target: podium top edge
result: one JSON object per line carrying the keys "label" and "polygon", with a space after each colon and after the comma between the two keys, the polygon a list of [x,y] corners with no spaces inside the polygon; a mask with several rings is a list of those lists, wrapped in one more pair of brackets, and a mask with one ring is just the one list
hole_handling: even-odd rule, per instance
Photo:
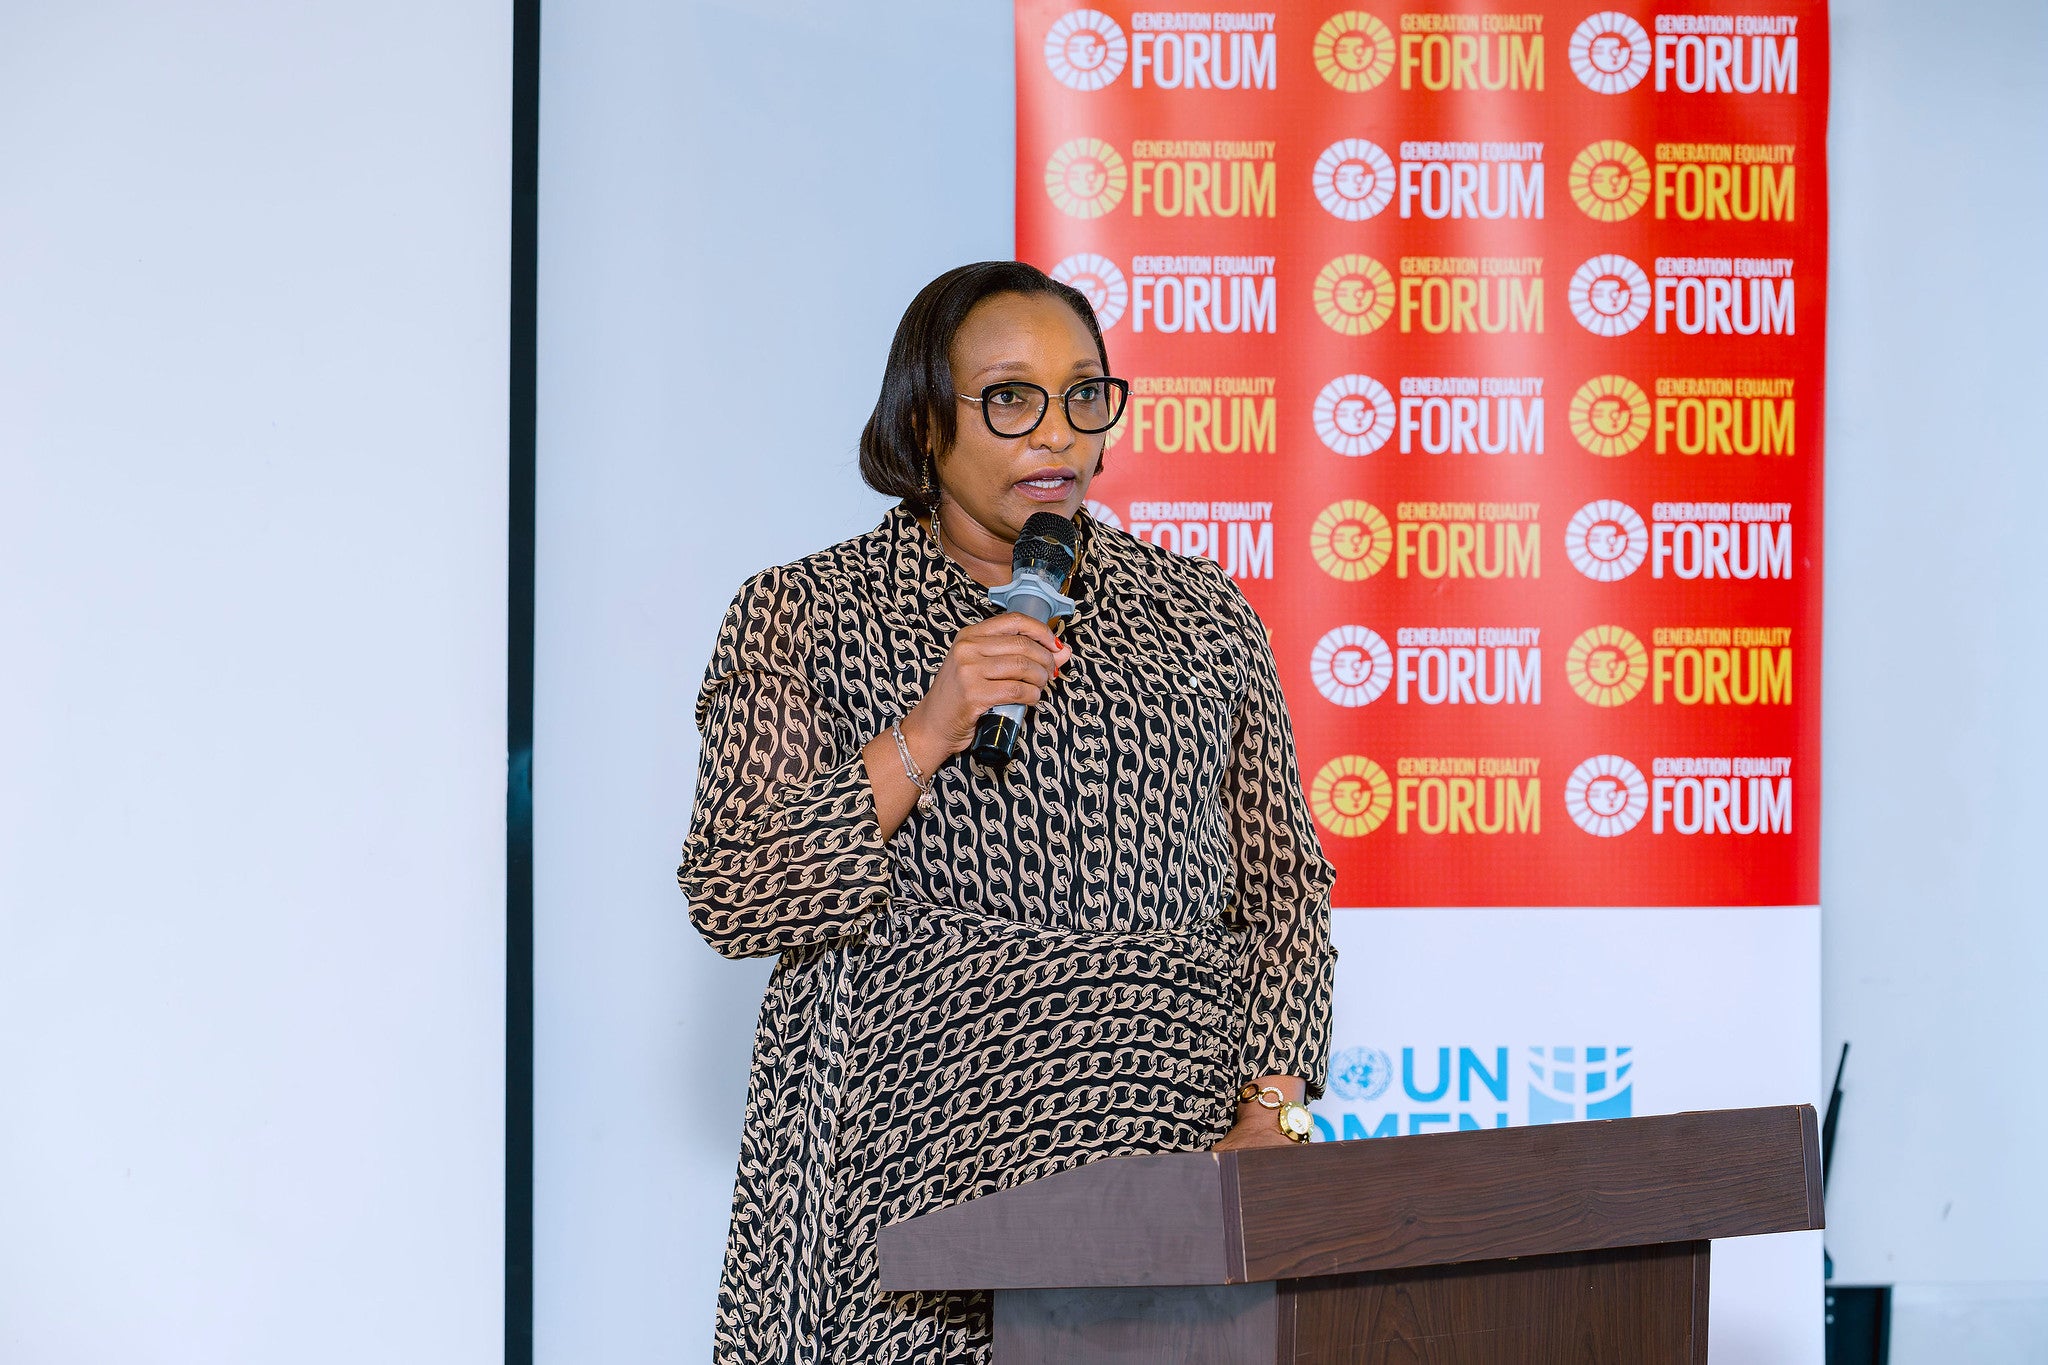
{"label": "podium top edge", "polygon": [[1722,1110],[1217,1152],[1186,1152],[1105,1159],[886,1227],[879,1246],[884,1290],[1038,1288],[1233,1283],[1753,1235],[1822,1227],[1817,1116],[1811,1104]]}

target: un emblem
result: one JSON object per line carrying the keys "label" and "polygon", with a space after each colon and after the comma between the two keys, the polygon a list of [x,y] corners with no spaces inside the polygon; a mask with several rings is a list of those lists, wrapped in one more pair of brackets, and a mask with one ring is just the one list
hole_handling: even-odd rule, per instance
{"label": "un emblem", "polygon": [[1392,1077],[1392,1064],[1387,1054],[1377,1048],[1356,1047],[1339,1050],[1330,1060],[1328,1088],[1333,1095],[1347,1101],[1370,1101],[1378,1098],[1388,1090]]}

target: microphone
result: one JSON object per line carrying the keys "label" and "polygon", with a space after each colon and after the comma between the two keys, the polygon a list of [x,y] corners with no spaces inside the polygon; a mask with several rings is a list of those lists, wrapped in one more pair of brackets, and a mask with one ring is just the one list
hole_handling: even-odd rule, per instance
{"label": "microphone", "polygon": [[[1027,520],[1013,550],[1013,577],[1009,583],[990,589],[990,597],[998,607],[1023,614],[1043,623],[1072,614],[1076,604],[1060,590],[1076,559],[1077,529],[1072,519],[1049,512],[1037,512]],[[979,762],[999,768],[1007,764],[1014,755],[1026,707],[1021,703],[1007,703],[994,708],[978,719],[972,757]]]}

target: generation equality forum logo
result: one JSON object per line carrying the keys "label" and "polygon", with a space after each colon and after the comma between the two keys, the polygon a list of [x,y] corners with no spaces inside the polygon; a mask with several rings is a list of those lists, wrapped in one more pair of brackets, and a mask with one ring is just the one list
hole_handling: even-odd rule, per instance
{"label": "generation equality forum logo", "polygon": [[1276,15],[1273,11],[1140,10],[1131,14],[1131,36],[1110,16],[1095,9],[1078,9],[1065,13],[1048,28],[1042,54],[1051,75],[1068,88],[1085,94],[1106,88],[1129,68],[1132,88],[1154,87],[1165,90],[1272,90],[1277,88]]}
{"label": "generation equality forum logo", "polygon": [[1370,1046],[1341,1047],[1331,1058],[1327,1095],[1313,1107],[1318,1138],[1324,1141],[1632,1117],[1635,1049],[1621,1046],[1544,1045],[1403,1047],[1389,1051]]}
{"label": "generation equality forum logo", "polygon": [[1097,253],[1081,252],[1062,259],[1048,273],[1053,280],[1074,287],[1087,298],[1096,315],[1098,326],[1105,332],[1113,328],[1125,313],[1129,300],[1128,282],[1123,272],[1113,261]]}
{"label": "generation equality forum logo", "polygon": [[1087,92],[1105,88],[1121,74],[1128,60],[1128,44],[1123,29],[1107,15],[1088,8],[1063,14],[1048,30],[1044,46],[1044,58],[1052,75],[1070,89]]}

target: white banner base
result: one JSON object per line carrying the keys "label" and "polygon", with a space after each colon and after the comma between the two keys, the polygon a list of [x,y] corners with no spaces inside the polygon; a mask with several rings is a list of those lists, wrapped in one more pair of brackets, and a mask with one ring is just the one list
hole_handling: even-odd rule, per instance
{"label": "white banner base", "polygon": [[[1774,907],[1711,909],[1341,910],[1334,916],[1339,965],[1329,1094],[1314,1106],[1319,1139],[1367,1137],[1749,1106],[1819,1103],[1819,909]],[[1711,1358],[1746,1365],[1819,1365],[1823,1358],[1821,1234],[1801,1233],[1716,1242],[1712,1255]]]}

